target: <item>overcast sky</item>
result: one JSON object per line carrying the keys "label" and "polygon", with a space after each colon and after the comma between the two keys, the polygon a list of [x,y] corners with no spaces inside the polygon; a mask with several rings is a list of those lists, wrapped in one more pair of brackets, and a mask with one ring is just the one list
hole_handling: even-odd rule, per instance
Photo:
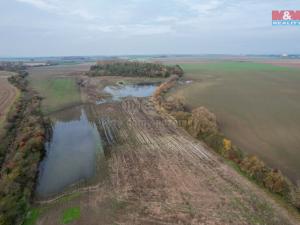
{"label": "overcast sky", "polygon": [[146,54],[247,54],[300,53],[300,26],[292,26],[284,27],[276,26],[272,27],[271,18],[271,11],[275,9],[300,9],[300,0],[0,0],[0,57],[15,56],[43,56],[76,55]]}

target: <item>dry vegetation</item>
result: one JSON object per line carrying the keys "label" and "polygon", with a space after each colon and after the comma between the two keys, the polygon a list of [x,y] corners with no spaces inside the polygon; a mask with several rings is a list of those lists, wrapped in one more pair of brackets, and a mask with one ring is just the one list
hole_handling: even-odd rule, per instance
{"label": "dry vegetation", "polygon": [[214,153],[209,150],[199,141],[193,138],[175,124],[169,120],[167,115],[157,113],[152,103],[144,99],[131,98],[119,103],[93,106],[90,113],[99,118],[97,126],[103,135],[107,156],[108,178],[94,186],[79,188],[76,193],[81,195],[74,197],[70,196],[68,201],[56,198],[52,201],[40,202],[39,208],[41,212],[37,222],[38,225],[47,225],[60,224],[60,218],[68,208],[80,207],[81,215],[74,224],[90,225],[125,224],[131,225],[136,224],[150,225],[157,224],[235,224],[239,225],[258,224],[282,225],[297,224],[297,222],[290,219],[284,210],[280,208],[253,184],[249,182],[228,166]]}
{"label": "dry vegetation", "polygon": [[0,130],[2,124],[5,119],[6,114],[11,106],[18,95],[18,92],[16,88],[10,84],[7,80],[7,78],[2,78],[0,75]]}

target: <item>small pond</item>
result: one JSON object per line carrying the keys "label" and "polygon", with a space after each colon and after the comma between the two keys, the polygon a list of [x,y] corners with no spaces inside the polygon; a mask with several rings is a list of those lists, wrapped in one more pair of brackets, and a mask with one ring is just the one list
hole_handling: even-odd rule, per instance
{"label": "small pond", "polygon": [[110,86],[106,86],[103,91],[111,95],[113,101],[118,101],[125,97],[130,97],[128,96],[137,97],[147,97],[151,96],[154,92],[157,86],[157,84],[133,84],[129,85]]}
{"label": "small pond", "polygon": [[75,107],[63,111],[53,116],[52,120],[54,121],[53,128],[53,135],[51,141],[46,144],[46,155],[43,161],[41,162],[37,188],[36,193],[38,197],[47,197],[59,193],[65,188],[73,184],[81,181],[85,181],[95,175],[97,154],[101,154],[102,150],[100,136],[94,123],[89,120],[83,107]]}

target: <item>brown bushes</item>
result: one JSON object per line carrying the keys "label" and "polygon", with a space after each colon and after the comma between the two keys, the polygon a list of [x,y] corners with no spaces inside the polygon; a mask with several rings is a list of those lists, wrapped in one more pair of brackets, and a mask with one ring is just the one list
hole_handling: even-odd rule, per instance
{"label": "brown bushes", "polygon": [[291,197],[291,201],[293,204],[294,205],[299,209],[300,209],[300,183],[299,181],[293,190],[292,189]]}
{"label": "brown bushes", "polygon": [[218,132],[218,130],[216,116],[207,109],[208,108],[202,107],[200,107],[193,110],[192,113],[191,117],[189,121],[189,125],[188,130],[191,135],[197,138],[199,138],[203,136],[214,134]]}
{"label": "brown bushes", "polygon": [[162,107],[167,110],[167,111],[172,112],[184,111],[184,106],[181,100],[177,99],[172,99],[162,102]]}
{"label": "brown bushes", "polygon": [[163,95],[170,89],[175,86],[177,81],[179,77],[175,75],[174,75],[169,78],[157,88],[156,89],[153,95],[153,98],[156,103],[160,105],[162,104],[164,99],[163,100]]}
{"label": "brown bushes", "polygon": [[189,121],[191,117],[191,113],[186,112],[182,111],[177,111],[179,112],[172,112],[171,114],[177,121],[179,126],[180,126],[186,129],[187,130],[189,126]]}
{"label": "brown bushes", "polygon": [[240,165],[241,170],[256,181],[258,183],[262,185],[272,192],[275,193],[279,194],[282,196],[288,197],[289,193],[291,192],[291,188],[292,188],[288,181],[282,174],[279,170],[275,170],[268,167],[259,159],[255,156],[248,156],[243,159],[243,160]]}
{"label": "brown bushes", "polygon": [[267,171],[267,169],[264,163],[255,156],[248,156],[244,158],[240,165],[241,170],[248,174],[251,178],[253,178],[258,181],[262,181]]}
{"label": "brown bushes", "polygon": [[283,196],[287,195],[289,193],[290,189],[290,187],[287,180],[286,179],[279,170],[270,170],[272,171],[268,171],[265,175],[263,181],[264,186],[270,190],[272,192],[280,194]]}

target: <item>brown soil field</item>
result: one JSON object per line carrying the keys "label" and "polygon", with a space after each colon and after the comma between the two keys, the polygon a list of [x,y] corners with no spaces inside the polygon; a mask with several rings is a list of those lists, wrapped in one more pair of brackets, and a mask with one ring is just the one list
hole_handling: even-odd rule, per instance
{"label": "brown soil field", "polygon": [[0,71],[0,78],[7,78],[11,76],[16,75],[16,73],[15,72],[5,71]]}
{"label": "brown soil field", "polygon": [[62,213],[71,207],[80,207],[80,218],[70,224],[82,225],[135,224],[151,225],[158,224],[235,224],[239,225],[248,224],[264,224],[277,225],[300,224],[287,211],[276,203],[272,198],[225,163],[221,158],[199,141],[193,138],[182,129],[177,126],[175,122],[166,115],[157,113],[152,102],[144,98],[128,98],[120,102],[90,106],[88,116],[97,118],[97,125],[105,144],[107,177],[94,186],[77,188],[66,200],[68,194],[42,202],[36,202],[36,206],[40,209],[41,214],[36,224],[49,225],[61,224]]}
{"label": "brown soil field", "polygon": [[17,95],[17,89],[8,82],[7,78],[5,78],[1,76],[0,79],[0,124],[3,122],[4,118],[10,107],[14,101]]}
{"label": "brown soil field", "polygon": [[89,71],[91,65],[95,64],[93,63],[81,63],[83,64],[67,65],[60,65],[50,66],[36,67],[32,67],[27,70],[31,77],[36,78],[41,78],[49,76],[51,77],[56,76],[65,76],[80,75],[84,73]]}
{"label": "brown soil field", "polygon": [[288,60],[267,60],[259,61],[259,62],[273,65],[278,66],[289,67],[296,68],[300,68],[300,60],[296,59],[297,60],[292,59],[294,60],[290,60],[286,59]]}

